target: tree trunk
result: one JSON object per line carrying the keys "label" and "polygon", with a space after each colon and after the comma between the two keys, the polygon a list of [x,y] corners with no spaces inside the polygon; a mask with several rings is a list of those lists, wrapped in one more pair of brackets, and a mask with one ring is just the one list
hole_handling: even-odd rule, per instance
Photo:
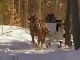
{"label": "tree trunk", "polygon": [[24,23],[23,14],[24,5],[23,4],[23,0],[20,0],[20,20],[22,24],[21,26],[24,27]]}
{"label": "tree trunk", "polygon": [[73,35],[73,38],[75,50],[79,49],[80,47],[80,27],[79,29],[80,26],[79,21],[79,17],[78,4],[78,0],[70,0],[71,7],[71,11],[72,21]]}
{"label": "tree trunk", "polygon": [[22,25],[22,27],[26,27],[24,28],[28,27],[28,22],[27,24],[28,16],[28,0],[20,0],[20,18]]}
{"label": "tree trunk", "polygon": [[9,15],[10,13],[9,17],[10,15],[10,26],[13,25],[14,15],[14,0],[9,0],[10,6]]}
{"label": "tree trunk", "polygon": [[65,27],[65,45],[68,45],[70,48],[71,43],[70,45],[71,40],[70,27],[70,0],[65,1],[67,2],[66,10],[66,14]]}
{"label": "tree trunk", "polygon": [[25,28],[29,26],[27,26],[28,22],[27,24],[28,16],[28,0],[24,0],[23,3],[24,6],[23,11],[24,9],[23,13],[23,17],[24,21],[23,19],[24,23],[23,24]]}
{"label": "tree trunk", "polygon": [[59,2],[61,1],[57,0],[56,1],[56,15],[58,18],[59,14]]}
{"label": "tree trunk", "polygon": [[41,21],[41,9],[42,11],[41,6],[41,0],[39,0],[39,18]]}
{"label": "tree trunk", "polygon": [[20,0],[14,0],[14,6],[16,9],[17,14],[20,14]]}

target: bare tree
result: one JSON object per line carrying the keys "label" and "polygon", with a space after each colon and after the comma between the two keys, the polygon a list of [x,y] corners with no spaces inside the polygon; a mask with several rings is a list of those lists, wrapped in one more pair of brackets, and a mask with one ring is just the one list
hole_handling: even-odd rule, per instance
{"label": "bare tree", "polygon": [[28,16],[28,0],[24,0],[23,3],[24,8],[23,9],[23,22],[24,20],[23,24],[26,29],[28,22],[27,24]]}
{"label": "bare tree", "polygon": [[73,34],[73,38],[75,50],[79,49],[80,47],[80,30],[79,26],[80,28],[79,19],[79,15],[78,4],[78,0],[70,0],[71,7],[69,8],[71,8],[71,12],[72,22]]}
{"label": "bare tree", "polygon": [[39,18],[41,21],[41,9],[42,11],[41,6],[41,0],[39,0]]}
{"label": "bare tree", "polygon": [[20,13],[20,0],[14,0],[14,6],[16,9],[16,11],[19,15]]}
{"label": "bare tree", "polygon": [[67,3],[66,8],[66,14],[65,27],[65,45],[68,45],[70,48],[71,44],[71,40],[70,27],[70,0],[67,0],[66,3]]}

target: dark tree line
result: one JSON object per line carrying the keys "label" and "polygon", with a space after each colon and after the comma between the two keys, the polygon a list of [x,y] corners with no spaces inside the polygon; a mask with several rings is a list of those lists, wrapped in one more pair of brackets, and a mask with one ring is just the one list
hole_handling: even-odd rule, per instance
{"label": "dark tree line", "polygon": [[78,2],[78,0],[70,0],[70,6],[71,10],[70,13],[71,11],[72,23],[72,27],[73,31],[72,29],[73,35],[74,46],[76,50],[80,48],[80,30],[79,26],[80,28],[79,15]]}
{"label": "dark tree line", "polygon": [[[66,20],[65,20],[65,25],[67,26],[65,28],[66,29],[66,32],[65,33],[67,34],[65,36],[66,39],[65,39],[65,43],[67,45],[70,47],[70,38],[72,38],[70,37],[70,33],[71,33],[70,29],[72,28],[72,35],[73,35],[74,48],[75,47],[75,50],[78,50],[80,48],[80,28],[79,28],[80,27],[80,21],[79,21],[79,9],[78,9],[78,0],[67,0],[67,9],[66,9]],[[71,22],[70,22],[70,18],[71,18]],[[71,27],[71,24],[72,24],[72,27]],[[71,15],[71,17],[70,16]],[[70,27],[71,27],[71,28]]]}

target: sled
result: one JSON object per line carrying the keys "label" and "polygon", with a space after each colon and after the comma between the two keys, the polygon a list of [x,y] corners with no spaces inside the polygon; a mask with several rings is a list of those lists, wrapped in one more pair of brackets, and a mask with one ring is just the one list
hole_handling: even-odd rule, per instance
{"label": "sled", "polygon": [[52,33],[56,32],[56,23],[46,23],[48,26],[50,32]]}

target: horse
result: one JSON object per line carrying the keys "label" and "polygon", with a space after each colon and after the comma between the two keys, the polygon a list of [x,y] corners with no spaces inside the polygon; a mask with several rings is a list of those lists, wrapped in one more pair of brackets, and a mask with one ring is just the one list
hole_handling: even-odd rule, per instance
{"label": "horse", "polygon": [[33,48],[35,45],[34,35],[35,36],[39,37],[38,38],[37,43],[38,41],[37,46],[41,49],[43,49],[43,45],[45,41],[45,39],[49,31],[48,27],[46,23],[41,21],[38,19],[34,17],[30,17],[32,18],[29,18],[30,24],[29,22],[30,26],[29,24],[30,32],[32,38]]}

